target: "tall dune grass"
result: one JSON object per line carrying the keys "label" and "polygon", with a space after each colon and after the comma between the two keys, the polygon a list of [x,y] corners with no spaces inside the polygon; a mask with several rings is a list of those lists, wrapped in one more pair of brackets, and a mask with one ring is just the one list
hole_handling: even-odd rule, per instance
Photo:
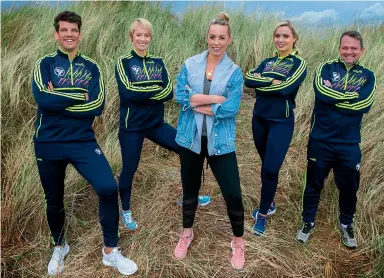
{"label": "tall dune grass", "polygon": [[[304,26],[299,27],[300,36],[299,48],[308,65],[309,73],[300,90],[297,99],[295,131],[292,144],[280,173],[277,195],[278,212],[269,222],[267,236],[259,238],[251,235],[252,219],[246,215],[246,266],[243,272],[233,272],[229,263],[231,234],[224,203],[211,171],[207,172],[202,192],[212,196],[214,202],[209,206],[198,210],[195,227],[196,239],[186,260],[178,262],[171,257],[181,226],[181,211],[176,201],[182,196],[178,157],[146,140],[139,168],[135,177],[132,201],[133,212],[140,226],[139,231],[131,232],[121,229],[120,244],[127,255],[136,261],[139,267],[138,277],[384,277],[384,272],[384,121],[384,63],[382,57],[383,26],[361,26],[333,27],[321,30]],[[50,256],[49,232],[44,213],[44,198],[35,163],[32,140],[36,108],[31,92],[31,74],[33,65],[38,58],[56,50],[56,45],[53,36],[52,18],[60,11],[56,8],[38,7],[25,7],[11,12],[2,12],[1,51],[1,107],[2,111],[1,172],[1,243],[2,247],[1,264],[3,277],[43,277],[46,273],[46,265]],[[301,199],[306,163],[306,147],[313,101],[312,78],[316,66],[325,60],[337,57],[338,38],[344,29],[358,29],[364,37],[367,50],[361,62],[374,70],[377,77],[376,104],[363,121],[361,146],[363,155],[356,221],[357,225],[357,236],[360,246],[356,251],[346,250],[340,242],[336,227],[338,211],[338,194],[332,178],[328,179],[321,199],[317,221],[317,229],[308,245],[300,245],[295,240],[296,231],[300,224]],[[130,24],[137,16],[149,19],[154,24],[154,37],[151,52],[164,57],[173,80],[185,59],[203,51],[206,47],[204,39],[209,21],[224,8],[217,4],[188,9],[182,17],[176,17],[156,2],[79,2],[70,7],[83,17],[83,38],[79,50],[97,61],[103,70],[108,95],[104,113],[96,122],[97,137],[117,177],[122,165],[117,137],[119,100],[114,75],[114,65],[118,57],[127,53],[132,48],[127,35]],[[71,168],[67,171],[65,205],[67,214],[66,237],[73,249],[66,261],[65,277],[117,277],[119,273],[103,267],[100,261],[101,233],[97,218],[97,198],[91,187]],[[257,13],[246,17],[242,11],[229,11],[234,39],[228,54],[245,71],[254,67],[273,52],[272,31],[279,19],[274,15]],[[246,214],[259,205],[260,175],[260,160],[253,145],[251,130],[251,120],[253,101],[250,91],[246,90],[237,121],[237,151]],[[176,126],[178,105],[172,100],[166,106],[166,120]]]}

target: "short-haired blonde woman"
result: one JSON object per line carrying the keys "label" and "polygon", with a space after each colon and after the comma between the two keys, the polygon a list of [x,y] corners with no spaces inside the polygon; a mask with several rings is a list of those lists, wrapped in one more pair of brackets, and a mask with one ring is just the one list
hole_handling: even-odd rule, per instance
{"label": "short-haired blonde woman", "polygon": [[[116,67],[115,74],[118,86],[120,101],[120,114],[119,139],[121,147],[122,159],[122,170],[119,179],[119,188],[122,205],[122,222],[129,230],[135,230],[138,226],[131,213],[130,204],[132,181],[134,175],[138,167],[139,162],[144,139],[146,138],[171,151],[178,153],[179,148],[175,141],[176,131],[177,130],[164,121],[164,105],[163,103],[173,98],[173,87],[166,67],[163,58],[149,54],[148,49],[152,40],[152,36],[153,30],[152,25],[148,20],[141,18],[134,20],[130,27],[129,36],[133,44],[133,49],[129,54],[119,58]],[[210,202],[210,196],[199,196],[199,204],[203,206]]]}
{"label": "short-haired blonde woman", "polygon": [[276,210],[274,198],[278,182],[278,174],[287,152],[292,138],[294,127],[294,116],[295,100],[299,87],[305,78],[307,73],[306,62],[299,56],[296,48],[296,44],[298,40],[298,35],[292,24],[288,21],[278,24],[273,33],[273,41],[276,51],[274,56],[266,59],[255,69],[247,72],[245,79],[245,85],[256,90],[256,101],[253,112],[252,127],[254,142],[262,161],[261,176],[262,185],[261,190],[260,208],[254,211],[252,215],[256,220],[253,230],[255,235],[261,235],[265,232],[267,220],[267,216],[274,214]]}
{"label": "short-haired blonde woman", "polygon": [[183,191],[183,230],[174,252],[176,259],[182,260],[187,254],[188,248],[194,237],[192,228],[197,205],[204,160],[207,160],[220,187],[225,200],[234,236],[231,242],[232,252],[231,265],[237,269],[242,269],[245,261],[243,236],[244,228],[244,212],[240,187],[240,181],[235,149],[235,118],[238,112],[243,88],[242,70],[227,56],[226,50],[232,39],[228,14],[221,13],[210,22],[206,38],[209,49],[202,53],[187,59],[184,64],[177,78],[176,100],[180,105],[180,112],[178,121],[176,141],[180,146],[181,172]]}

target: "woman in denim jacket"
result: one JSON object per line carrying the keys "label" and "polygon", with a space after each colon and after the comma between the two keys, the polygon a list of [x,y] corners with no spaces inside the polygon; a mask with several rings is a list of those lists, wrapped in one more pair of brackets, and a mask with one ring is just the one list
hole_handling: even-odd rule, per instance
{"label": "woman in denim jacket", "polygon": [[181,146],[180,150],[181,172],[183,191],[183,231],[174,252],[175,257],[181,260],[186,256],[188,248],[194,237],[192,228],[197,205],[204,160],[206,158],[219,185],[227,205],[227,210],[231,223],[234,237],[231,242],[232,252],[231,265],[238,270],[244,267],[244,245],[242,236],[244,231],[244,212],[240,187],[240,181],[235,149],[235,118],[239,109],[243,88],[242,71],[227,55],[225,50],[232,40],[229,23],[229,15],[221,13],[214,19],[210,23],[207,35],[208,50],[186,60],[177,78],[176,100],[180,105],[176,139],[177,144]]}

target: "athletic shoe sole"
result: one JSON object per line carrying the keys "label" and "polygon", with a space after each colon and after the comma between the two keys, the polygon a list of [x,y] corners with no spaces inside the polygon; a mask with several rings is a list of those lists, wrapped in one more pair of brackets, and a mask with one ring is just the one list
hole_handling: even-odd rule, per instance
{"label": "athletic shoe sole", "polygon": [[118,270],[121,274],[126,275],[131,275],[135,273],[138,269],[137,267],[131,271],[129,272],[125,272],[119,269],[113,264],[103,259],[103,263],[105,266],[112,267]]}

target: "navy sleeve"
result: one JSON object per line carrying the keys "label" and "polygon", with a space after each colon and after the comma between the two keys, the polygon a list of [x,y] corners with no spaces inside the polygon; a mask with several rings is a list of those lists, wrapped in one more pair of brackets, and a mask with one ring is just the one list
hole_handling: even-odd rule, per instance
{"label": "navy sleeve", "polygon": [[268,59],[263,60],[256,69],[251,70],[246,73],[244,81],[244,85],[247,87],[252,88],[257,88],[264,87],[272,85],[272,82],[273,78],[265,77],[260,77],[253,75],[256,73],[262,75],[262,72],[265,66],[265,64]]}
{"label": "navy sleeve", "polygon": [[347,102],[337,103],[336,106],[341,112],[346,113],[355,114],[368,113],[371,108],[373,104],[375,99],[376,79],[375,74],[369,70],[367,79],[365,84],[363,85],[358,93],[358,97],[352,100]]}
{"label": "navy sleeve", "polygon": [[90,62],[92,79],[91,80],[88,89],[89,100],[87,100],[84,104],[80,104],[76,105],[66,108],[65,113],[67,115],[84,118],[85,117],[92,117],[101,115],[104,107],[105,101],[105,87],[103,79],[101,70],[97,63],[93,60],[85,56],[81,56],[85,59]]}
{"label": "navy sleeve", "polygon": [[295,63],[290,72],[285,78],[287,79],[278,84],[273,84],[269,86],[265,87],[258,88],[256,92],[268,95],[277,95],[286,96],[297,92],[298,88],[304,80],[307,74],[307,65],[304,59],[297,56],[294,56]]}
{"label": "navy sleeve", "polygon": [[49,62],[47,57],[43,57],[36,62],[33,73],[32,88],[32,92],[35,100],[39,109],[43,111],[50,112],[63,112],[66,108],[76,104],[80,104],[85,102],[85,97],[83,92],[79,91],[64,92],[53,89],[52,91],[48,89],[48,82],[52,81],[50,69]]}
{"label": "navy sleeve", "polygon": [[324,80],[330,80],[329,71],[328,67],[330,63],[326,62],[321,64],[318,68],[315,73],[313,85],[315,93],[315,98],[320,101],[330,104],[334,104],[352,100],[358,97],[358,94],[354,92],[340,92],[329,87],[324,84]]}

